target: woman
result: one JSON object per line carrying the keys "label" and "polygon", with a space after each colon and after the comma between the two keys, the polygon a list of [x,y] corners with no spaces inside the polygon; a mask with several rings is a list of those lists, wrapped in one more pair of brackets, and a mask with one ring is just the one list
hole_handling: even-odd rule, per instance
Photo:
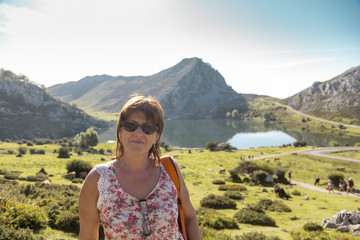
{"label": "woman", "polygon": [[[98,231],[100,220],[103,226],[106,239],[184,239],[179,230],[178,223],[177,193],[175,187],[166,171],[160,163],[160,154],[159,141],[164,127],[163,112],[162,108],[158,102],[151,98],[139,96],[129,100],[120,112],[117,124],[117,133],[116,156],[113,161],[95,166],[88,175],[81,189],[79,203],[80,227],[79,239],[98,239]],[[188,239],[201,239],[195,211],[190,201],[189,194],[179,168],[176,163],[180,184],[180,194],[183,200],[185,219]]]}

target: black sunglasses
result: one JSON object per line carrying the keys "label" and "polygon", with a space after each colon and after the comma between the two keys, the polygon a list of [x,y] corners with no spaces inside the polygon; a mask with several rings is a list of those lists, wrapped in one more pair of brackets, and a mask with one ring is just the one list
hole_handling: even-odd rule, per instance
{"label": "black sunglasses", "polygon": [[124,127],[125,130],[129,132],[133,132],[139,128],[140,126],[142,131],[142,132],[149,135],[159,131],[159,128],[156,126],[151,124],[145,123],[141,125],[135,122],[131,121],[124,121],[119,124],[123,127]]}

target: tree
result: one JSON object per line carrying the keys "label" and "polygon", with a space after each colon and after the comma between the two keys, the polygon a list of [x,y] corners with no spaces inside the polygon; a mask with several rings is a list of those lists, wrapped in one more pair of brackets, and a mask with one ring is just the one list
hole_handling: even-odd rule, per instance
{"label": "tree", "polygon": [[85,131],[87,132],[82,132],[76,135],[74,139],[75,142],[80,148],[87,149],[89,146],[92,147],[97,145],[99,141],[98,139],[98,135],[94,128],[89,128]]}
{"label": "tree", "polygon": [[238,118],[239,114],[239,111],[236,109],[235,108],[232,112],[232,118]]}
{"label": "tree", "polygon": [[244,173],[249,175],[252,176],[254,171],[259,170],[261,170],[261,167],[254,162],[252,161],[241,161],[238,166],[235,168],[234,172],[240,174]]}

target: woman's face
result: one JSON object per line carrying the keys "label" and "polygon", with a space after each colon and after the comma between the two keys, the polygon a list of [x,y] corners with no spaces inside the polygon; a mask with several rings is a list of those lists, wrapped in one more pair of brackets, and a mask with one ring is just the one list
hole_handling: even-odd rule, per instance
{"label": "woman's face", "polygon": [[[121,126],[120,134],[120,138],[122,143],[124,147],[124,154],[129,153],[144,154],[147,156],[150,149],[156,142],[159,138],[159,133],[156,131],[151,134],[145,134],[140,126],[134,131],[132,132],[125,129],[124,126]],[[136,123],[140,125],[147,124],[154,124],[147,121],[145,113],[141,111],[137,111],[131,114],[130,114],[126,121],[127,122]]]}

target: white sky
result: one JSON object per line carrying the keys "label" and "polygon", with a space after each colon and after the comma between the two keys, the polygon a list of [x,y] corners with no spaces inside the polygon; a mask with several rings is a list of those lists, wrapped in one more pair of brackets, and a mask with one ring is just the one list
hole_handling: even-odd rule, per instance
{"label": "white sky", "polygon": [[269,0],[85,0],[0,0],[0,67],[28,76],[32,81],[49,86],[59,83],[79,80],[84,77],[99,74],[131,76],[138,75],[151,75],[177,64],[184,58],[198,57],[209,63],[223,75],[228,85],[238,92],[261,94],[282,98],[290,96],[308,87],[315,81],[326,81],[352,67],[360,65],[360,3],[355,0],[342,1],[330,0],[305,0],[299,1]]}

